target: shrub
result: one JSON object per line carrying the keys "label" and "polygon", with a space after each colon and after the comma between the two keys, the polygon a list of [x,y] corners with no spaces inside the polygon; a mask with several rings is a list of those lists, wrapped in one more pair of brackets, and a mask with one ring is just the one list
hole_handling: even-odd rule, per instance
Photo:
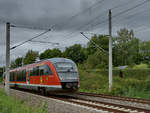
{"label": "shrub", "polygon": [[135,69],[141,69],[148,68],[148,65],[146,64],[138,64],[140,65],[136,65],[132,68]]}
{"label": "shrub", "polygon": [[113,85],[112,90],[110,93],[108,90],[108,71],[96,70],[89,70],[87,71],[79,70],[80,80],[80,88],[79,90],[83,92],[97,93],[104,94],[108,94],[120,96],[124,96],[140,98],[145,98],[149,99],[150,97],[150,69],[145,69],[137,70],[125,69],[127,70],[123,70],[125,77],[123,78],[121,78],[117,75],[119,74],[119,70],[113,70]]}

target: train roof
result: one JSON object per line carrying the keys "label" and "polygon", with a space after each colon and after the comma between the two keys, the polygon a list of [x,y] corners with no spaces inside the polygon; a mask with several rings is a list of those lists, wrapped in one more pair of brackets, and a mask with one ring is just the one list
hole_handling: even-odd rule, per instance
{"label": "train roof", "polygon": [[34,64],[40,63],[44,61],[49,61],[53,64],[57,63],[58,62],[70,62],[74,64],[75,64],[72,60],[65,58],[49,58],[51,59],[47,59],[36,62],[32,64],[28,64],[21,67],[19,67],[9,70],[11,71],[22,68],[25,68],[26,66],[30,66]]}
{"label": "train roof", "polygon": [[50,58],[52,59],[47,59],[53,64],[59,62],[68,62],[75,63],[71,60],[66,58]]}

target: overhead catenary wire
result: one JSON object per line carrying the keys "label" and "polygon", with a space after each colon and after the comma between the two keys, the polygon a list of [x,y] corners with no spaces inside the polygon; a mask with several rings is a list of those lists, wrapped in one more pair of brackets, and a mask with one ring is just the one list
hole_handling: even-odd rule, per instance
{"label": "overhead catenary wire", "polygon": [[108,54],[108,51],[105,50],[97,44],[92,40],[91,40],[82,32],[79,33],[84,36],[84,37],[90,41],[91,41],[92,45],[93,44],[101,51]]}
{"label": "overhead catenary wire", "polygon": [[64,21],[53,25],[52,28],[57,27],[55,26],[60,26],[60,23],[62,25],[69,22],[70,21],[80,15],[88,11],[95,6],[98,5],[104,1],[106,0],[101,0],[91,5],[90,7],[86,8],[80,12],[70,17]]}
{"label": "overhead catenary wire", "polygon": [[[78,13],[67,19],[63,22],[63,25],[64,23],[67,23],[76,17],[86,12],[95,6],[98,5],[103,2],[104,0],[99,1],[89,7],[80,12],[80,13]],[[111,8],[111,9],[115,9],[124,5],[126,5],[129,4],[129,1],[130,1],[130,4],[131,4],[131,2],[136,2],[134,1],[133,0],[131,1],[131,0],[128,1],[124,3],[117,5]],[[101,15],[97,16],[96,18],[92,19],[92,21],[99,17],[101,17]],[[62,23],[61,22],[57,24],[53,25],[53,27],[56,26]],[[103,13],[106,13],[107,10],[105,10]],[[106,1],[106,0],[105,0]],[[89,23],[88,24],[89,24]]]}
{"label": "overhead catenary wire", "polygon": [[[141,3],[136,5],[135,6],[122,11],[111,17],[116,17],[122,14],[134,9],[146,3],[146,2],[150,2],[149,1],[145,1]],[[93,19],[89,21],[87,21],[89,22],[85,24],[80,26],[77,28],[78,30],[90,24],[92,24],[90,23],[94,21],[92,20],[95,20],[103,15],[101,14],[97,16]],[[100,22],[93,25],[95,27],[98,25],[103,24],[108,21],[106,20],[108,19],[105,19],[101,21]],[[72,32],[69,34],[62,37],[66,37],[65,38],[70,36],[76,32]],[[118,7],[123,5],[124,4],[120,4],[110,9],[114,9],[118,8]],[[107,10],[106,10],[102,13],[105,13],[106,15]]]}
{"label": "overhead catenary wire", "polygon": [[35,39],[45,34],[50,31],[52,30],[50,29],[47,30],[41,33],[36,36],[35,36],[32,38],[21,43],[17,45],[10,48],[10,50],[12,50],[28,42],[33,40],[34,39]]}
{"label": "overhead catenary wire", "polygon": [[9,27],[20,28],[30,29],[37,30],[49,30],[51,28],[45,28],[32,26],[19,25],[11,24],[11,26]]}
{"label": "overhead catenary wire", "polygon": [[[114,18],[119,16],[132,10],[140,6],[146,4],[144,3],[150,2],[150,0],[146,0],[143,2],[138,4],[133,7],[129,8],[125,10],[121,11],[115,15],[112,16],[113,20]],[[104,20],[100,22],[95,24],[94,26],[97,27],[95,26],[105,23],[103,22],[107,22],[107,19]]]}
{"label": "overhead catenary wire", "polygon": [[51,42],[39,41],[32,40],[29,42],[31,42],[43,43],[46,44],[44,43],[51,44],[59,45],[59,43]]}
{"label": "overhead catenary wire", "polygon": [[[149,1],[147,1],[147,0],[143,2],[127,10],[126,9],[124,13],[127,11],[131,10],[144,4]],[[120,12],[120,14],[114,16],[117,16],[123,13],[124,12]],[[117,8],[119,7],[114,7]],[[104,22],[103,20],[102,22]],[[104,0],[102,0],[102,1],[103,1]],[[78,15],[79,15],[79,14],[78,13]],[[99,14],[99,16],[100,16],[100,15]],[[105,21],[106,21],[106,20],[105,19]]]}

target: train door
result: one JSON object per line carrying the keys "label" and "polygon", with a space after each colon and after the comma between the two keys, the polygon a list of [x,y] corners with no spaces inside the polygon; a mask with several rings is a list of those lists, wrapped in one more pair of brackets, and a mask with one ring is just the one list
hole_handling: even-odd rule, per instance
{"label": "train door", "polygon": [[29,71],[27,69],[27,78],[26,81],[27,79],[27,84],[29,84]]}

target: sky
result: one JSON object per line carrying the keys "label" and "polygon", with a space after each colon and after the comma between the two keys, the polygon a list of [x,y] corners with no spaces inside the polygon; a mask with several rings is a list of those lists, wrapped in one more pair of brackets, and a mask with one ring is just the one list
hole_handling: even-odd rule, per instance
{"label": "sky", "polygon": [[[5,63],[5,59],[6,27],[5,23],[9,21],[11,25],[31,27],[34,29],[29,29],[18,27],[11,27],[10,31],[10,38],[11,42],[10,46],[12,47],[25,41],[43,32],[48,29],[51,29],[51,31],[33,40],[36,41],[43,41],[50,42],[59,43],[59,45],[51,44],[45,44],[34,42],[29,42],[12,50],[10,55],[11,61],[15,59],[20,56],[25,56],[26,52],[31,49],[37,51],[40,53],[49,48],[58,48],[64,50],[65,48],[74,44],[78,44],[87,45],[88,40],[83,37],[80,32],[92,33],[103,34],[108,34],[108,13],[109,9],[112,9],[112,32],[113,36],[116,36],[118,31],[122,28],[126,28],[130,30],[133,29],[136,37],[143,41],[149,40],[150,22],[149,23],[150,17],[150,1],[146,0],[0,0],[0,55],[1,57],[0,62],[0,66],[3,66]],[[93,35],[89,34],[85,34],[90,38]]]}

